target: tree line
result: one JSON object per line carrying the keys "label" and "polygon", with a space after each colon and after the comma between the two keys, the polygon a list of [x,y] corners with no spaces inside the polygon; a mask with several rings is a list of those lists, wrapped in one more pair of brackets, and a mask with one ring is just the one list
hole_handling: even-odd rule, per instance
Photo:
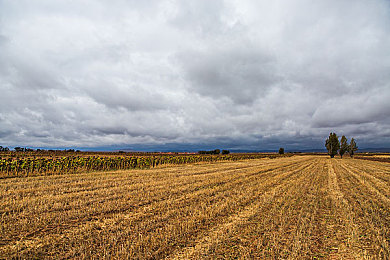
{"label": "tree line", "polygon": [[[219,149],[214,149],[216,150],[204,151],[198,151],[198,154],[220,154],[221,152],[221,150]],[[228,150],[222,150],[222,154],[224,154],[225,155],[230,153],[230,151]]]}
{"label": "tree line", "polygon": [[336,133],[330,133],[329,137],[327,138],[325,142],[325,146],[328,151],[328,153],[332,159],[336,154],[340,154],[341,159],[345,153],[349,153],[350,157],[353,157],[354,154],[358,149],[356,142],[353,137],[348,145],[348,139],[343,135],[339,142],[339,139]]}
{"label": "tree line", "polygon": [[11,150],[7,147],[0,146],[0,152],[7,152]]}
{"label": "tree line", "polygon": [[0,152],[7,152],[11,151],[20,152],[80,152],[80,150],[71,149],[59,150],[55,150],[51,149],[47,150],[43,149],[35,149],[24,147],[14,147],[14,149],[13,150],[8,147],[6,147],[0,146]]}

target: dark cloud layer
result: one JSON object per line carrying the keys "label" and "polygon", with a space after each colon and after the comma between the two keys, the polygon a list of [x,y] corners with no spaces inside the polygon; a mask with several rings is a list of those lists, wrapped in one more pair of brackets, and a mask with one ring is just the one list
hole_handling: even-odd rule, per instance
{"label": "dark cloud layer", "polygon": [[390,147],[390,2],[386,0],[270,1],[233,0],[229,1],[117,1],[113,2],[85,0],[76,2],[62,1],[20,1],[2,0],[0,4],[0,144],[11,146],[21,145],[43,147],[131,147],[151,149],[220,146],[239,149],[274,149],[280,146],[295,148],[322,148],[324,138],[332,131],[356,138],[361,146]]}

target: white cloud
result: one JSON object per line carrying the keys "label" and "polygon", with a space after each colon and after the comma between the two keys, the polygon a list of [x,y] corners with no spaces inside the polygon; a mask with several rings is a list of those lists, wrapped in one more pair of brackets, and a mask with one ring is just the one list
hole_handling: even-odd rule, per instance
{"label": "white cloud", "polygon": [[296,0],[256,1],[249,0],[215,1],[117,1],[110,3],[103,1],[16,1],[6,0],[0,2],[0,140],[1,145],[52,146],[95,146],[145,144],[183,143],[220,144],[233,147],[272,148],[282,145],[307,147],[320,145],[331,130],[353,136],[370,145],[390,145],[389,127],[390,69],[390,3],[384,0],[364,1],[341,0],[321,1]]}

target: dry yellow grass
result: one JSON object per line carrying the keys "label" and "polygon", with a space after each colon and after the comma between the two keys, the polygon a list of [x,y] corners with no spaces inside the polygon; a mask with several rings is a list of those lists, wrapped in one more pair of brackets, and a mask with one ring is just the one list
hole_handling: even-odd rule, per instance
{"label": "dry yellow grass", "polygon": [[306,258],[357,259],[365,258],[382,259],[389,258],[390,228],[390,164],[386,163],[353,159],[330,159],[319,156],[300,156],[272,160],[268,159],[193,165],[185,165],[154,169],[39,177],[0,179],[0,212],[1,216],[0,243],[0,256],[4,258],[94,258],[99,259],[124,258],[147,259],[252,258],[299,259]]}

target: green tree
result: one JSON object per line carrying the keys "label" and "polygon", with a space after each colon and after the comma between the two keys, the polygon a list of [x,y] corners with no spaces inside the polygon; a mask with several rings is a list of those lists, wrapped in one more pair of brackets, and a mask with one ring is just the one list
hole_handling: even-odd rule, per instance
{"label": "green tree", "polygon": [[284,154],[284,148],[279,148],[279,154]]}
{"label": "green tree", "polygon": [[354,139],[355,138],[352,138],[348,147],[348,152],[352,158],[354,154],[354,152],[358,150],[358,148]]}
{"label": "green tree", "polygon": [[335,158],[334,157],[337,153],[340,147],[340,144],[337,136],[336,133],[330,133],[330,134],[327,140],[326,138],[325,147],[326,147],[331,158]]}
{"label": "green tree", "polygon": [[348,150],[349,145],[348,144],[347,139],[344,135],[341,137],[340,144],[339,153],[342,159],[343,156]]}

